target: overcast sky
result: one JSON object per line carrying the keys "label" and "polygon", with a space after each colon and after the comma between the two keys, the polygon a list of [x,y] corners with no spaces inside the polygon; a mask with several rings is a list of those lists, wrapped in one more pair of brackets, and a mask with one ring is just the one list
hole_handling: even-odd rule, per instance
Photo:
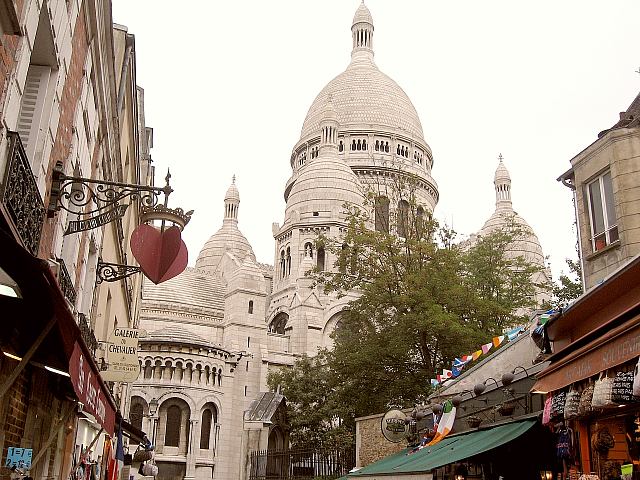
{"label": "overcast sky", "polygon": [[[555,179],[570,167],[569,160],[596,139],[598,132],[614,124],[640,90],[640,0],[500,1],[366,0],[375,24],[374,48],[376,65],[403,88],[416,108],[434,157],[433,177],[439,185],[440,200],[435,213],[462,235],[478,231],[494,210],[493,178],[499,152],[511,174],[513,207],[533,227],[552,266],[554,278],[564,269],[564,257],[576,257],[571,192]],[[153,157],[159,183],[170,166],[174,191],[169,205],[196,210],[184,233],[192,266],[205,241],[222,225],[224,195],[235,173],[241,197],[239,225],[261,262],[273,264],[274,246],[271,223],[284,221],[283,189],[291,173],[289,158],[310,105],[324,85],[348,66],[351,49],[351,22],[360,0],[251,0],[237,1],[113,0],[113,19],[136,36],[137,82],[145,90],[146,124],[154,129]]]}

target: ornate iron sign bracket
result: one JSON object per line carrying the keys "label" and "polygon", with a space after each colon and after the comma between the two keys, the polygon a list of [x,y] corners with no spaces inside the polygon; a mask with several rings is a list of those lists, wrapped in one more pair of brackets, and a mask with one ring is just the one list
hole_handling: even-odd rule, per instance
{"label": "ornate iron sign bracket", "polygon": [[140,266],[135,266],[103,262],[99,259],[96,269],[96,284],[99,284],[103,282],[111,282],[118,281],[132,275],[140,272],[141,270]]}
{"label": "ornate iron sign bracket", "polygon": [[58,162],[53,172],[51,193],[47,216],[52,217],[61,209],[78,216],[78,220],[73,223],[64,235],[98,227],[110,222],[123,215],[126,204],[119,204],[125,199],[138,200],[143,207],[154,209],[159,203],[159,195],[164,194],[164,206],[173,190],[169,183],[170,174],[167,173],[165,187],[159,187],[97,180],[80,177],[73,177],[65,175],[63,171],[62,163]]}

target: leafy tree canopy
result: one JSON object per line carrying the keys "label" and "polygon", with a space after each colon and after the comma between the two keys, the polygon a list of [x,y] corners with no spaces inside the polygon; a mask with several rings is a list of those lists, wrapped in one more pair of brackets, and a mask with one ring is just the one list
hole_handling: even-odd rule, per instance
{"label": "leafy tree canopy", "polygon": [[[531,283],[531,275],[539,270],[520,257],[512,258],[505,253],[524,234],[515,224],[461,245],[454,244],[455,233],[441,226],[427,213],[420,209],[410,194],[403,210],[399,211],[393,227],[405,233],[404,238],[388,232],[389,228],[372,229],[376,222],[366,210],[347,205],[347,227],[340,238],[319,237],[317,242],[336,259],[333,269],[308,272],[328,295],[342,296],[355,291],[358,295],[343,313],[333,337],[335,343],[332,350],[323,350],[315,359],[302,358],[290,369],[283,369],[269,376],[270,388],[281,387],[291,409],[293,444],[319,445],[331,438],[335,426],[341,427],[340,434],[353,427],[355,417],[383,412],[391,407],[407,407],[425,399],[430,392],[430,380],[443,368],[450,366],[455,357],[470,352],[508,327],[525,321],[515,313],[533,305],[535,289],[545,287]],[[376,197],[371,195],[369,200],[375,212]]]}

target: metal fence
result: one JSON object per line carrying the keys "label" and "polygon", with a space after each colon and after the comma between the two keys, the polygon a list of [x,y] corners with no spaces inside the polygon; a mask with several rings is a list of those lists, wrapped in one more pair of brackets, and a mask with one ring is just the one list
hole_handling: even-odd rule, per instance
{"label": "metal fence", "polygon": [[351,450],[305,450],[273,451],[267,450],[255,451],[250,454],[250,480],[325,480],[336,479],[348,473],[355,465],[355,451]]}

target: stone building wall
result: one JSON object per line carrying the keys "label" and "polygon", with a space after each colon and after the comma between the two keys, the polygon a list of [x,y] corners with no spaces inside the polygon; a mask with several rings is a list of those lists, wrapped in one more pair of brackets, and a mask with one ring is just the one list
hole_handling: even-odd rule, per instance
{"label": "stone building wall", "polygon": [[379,414],[360,418],[356,420],[356,436],[357,440],[356,451],[356,467],[363,467],[374,462],[399,451],[406,447],[406,442],[394,443],[387,441],[382,434],[381,427],[381,421],[384,414]]}

